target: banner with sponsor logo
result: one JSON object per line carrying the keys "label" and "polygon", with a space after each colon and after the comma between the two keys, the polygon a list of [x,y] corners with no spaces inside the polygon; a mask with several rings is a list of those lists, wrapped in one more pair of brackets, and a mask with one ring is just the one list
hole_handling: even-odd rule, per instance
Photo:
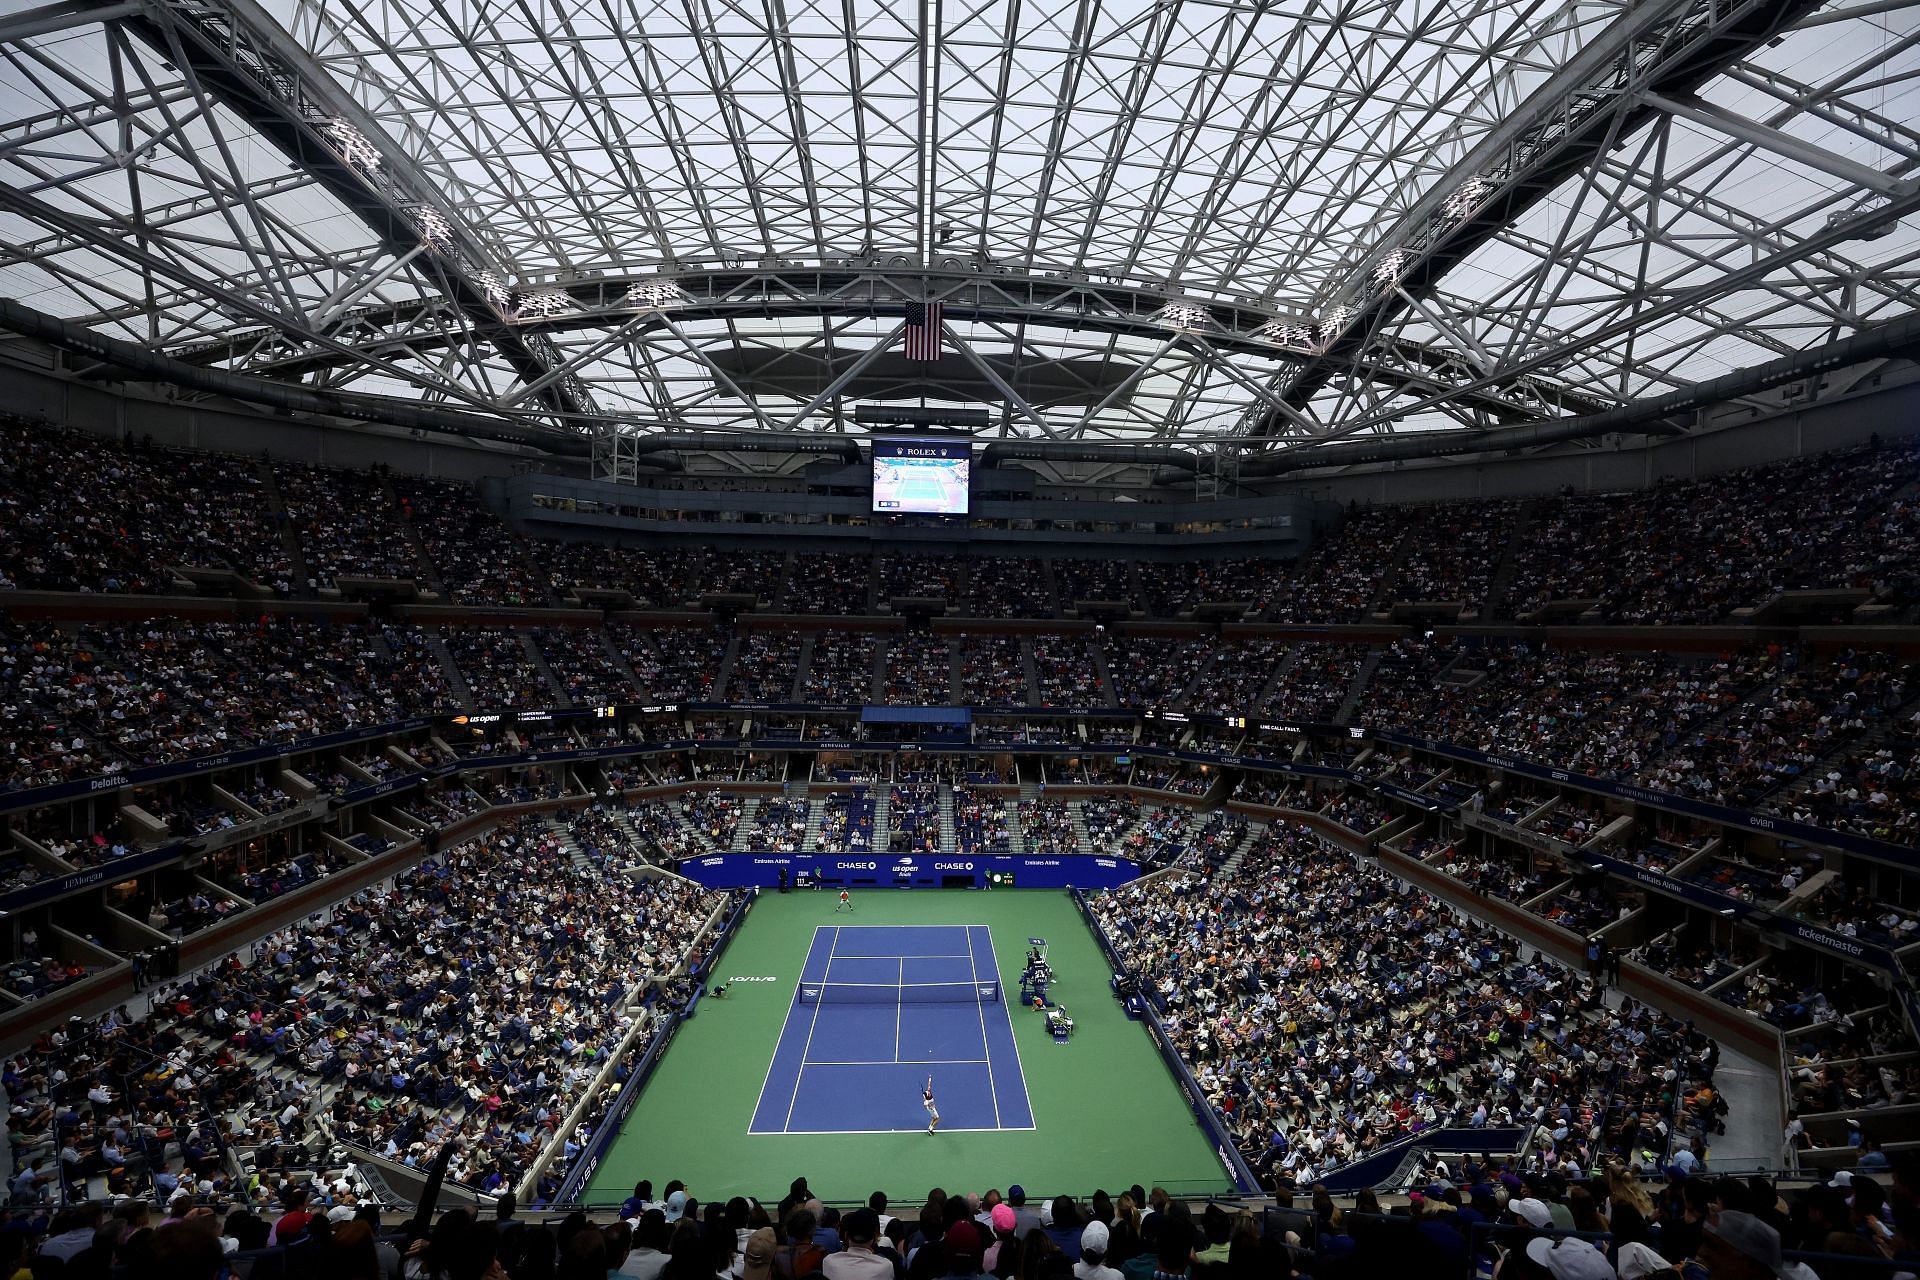
{"label": "banner with sponsor logo", "polygon": [[346,745],[424,728],[431,722],[426,717],[411,720],[344,731],[178,761],[103,776],[0,793],[0,814],[138,785],[166,781],[300,753]]}
{"label": "banner with sponsor logo", "polygon": [[370,800],[409,791],[425,784],[431,775],[427,773],[418,773],[392,778],[376,783],[349,789],[338,796],[336,802],[337,807],[351,806]]}
{"label": "banner with sponsor logo", "polygon": [[1920,866],[1920,850],[1771,816],[1701,802],[1639,786],[1605,780],[1512,757],[1473,750],[1445,742],[1388,731],[1376,731],[1375,736],[1383,742],[1425,750],[1459,760],[1482,764],[1545,781],[1558,783],[1729,826],[1755,830],[1794,840],[1855,853],[1905,866]]}
{"label": "banner with sponsor logo", "polygon": [[0,896],[0,915],[8,915],[89,888],[133,878],[180,858],[188,851],[188,842],[181,841],[119,859],[99,867],[85,869],[27,886]]}
{"label": "banner with sponsor logo", "polygon": [[1898,974],[1900,964],[1887,948],[1856,940],[1784,914],[1775,914],[1755,904],[1718,892],[1707,886],[1629,863],[1598,852],[1580,849],[1476,815],[1467,814],[1469,825],[1484,827],[1507,839],[1531,836],[1551,847],[1546,849],[1574,866],[1589,864],[1610,876],[1626,880],[1748,925],[1791,943],[1797,943]]}
{"label": "banner with sponsor logo", "polygon": [[816,879],[830,887],[880,887],[947,886],[961,879],[979,888],[995,875],[1019,888],[1112,888],[1139,878],[1139,864],[1124,858],[1089,855],[941,855],[765,853],[721,853],[681,861],[678,873],[711,888],[774,887],[785,869],[788,885]]}

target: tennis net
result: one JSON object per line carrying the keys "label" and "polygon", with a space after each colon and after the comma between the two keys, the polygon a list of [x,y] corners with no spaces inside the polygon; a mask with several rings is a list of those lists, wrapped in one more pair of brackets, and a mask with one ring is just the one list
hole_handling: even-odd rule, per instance
{"label": "tennis net", "polygon": [[1000,1001],[1000,985],[997,979],[970,982],[952,982],[897,984],[870,984],[837,982],[801,983],[798,990],[797,1004],[938,1003],[992,1003]]}

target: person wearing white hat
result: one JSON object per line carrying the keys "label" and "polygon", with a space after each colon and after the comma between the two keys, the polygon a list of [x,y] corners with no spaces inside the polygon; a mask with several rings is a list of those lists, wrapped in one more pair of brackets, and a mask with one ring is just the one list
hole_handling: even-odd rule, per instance
{"label": "person wearing white hat", "polygon": [[1603,1252],[1588,1241],[1572,1237],[1555,1240],[1542,1237],[1530,1241],[1526,1248],[1527,1257],[1536,1264],[1546,1269],[1555,1280],[1615,1280],[1616,1274]]}
{"label": "person wearing white hat", "polygon": [[1781,1239],[1775,1227],[1752,1215],[1738,1210],[1724,1210],[1708,1220],[1696,1260],[1706,1267],[1710,1280],[1793,1280],[1800,1272],[1789,1270],[1783,1261]]}
{"label": "person wearing white hat", "polygon": [[1643,1280],[1661,1272],[1677,1269],[1669,1261],[1650,1246],[1639,1242],[1631,1242],[1620,1247],[1617,1260],[1617,1271],[1619,1280]]}
{"label": "person wearing white hat", "polygon": [[1073,1264],[1074,1280],[1122,1280],[1122,1272],[1105,1264],[1110,1235],[1108,1226],[1096,1220],[1087,1224],[1081,1233],[1081,1259]]}
{"label": "person wearing white hat", "polygon": [[1537,1198],[1527,1197],[1511,1201],[1508,1206],[1508,1210],[1528,1225],[1541,1230],[1551,1229],[1553,1225],[1551,1213],[1547,1205]]}

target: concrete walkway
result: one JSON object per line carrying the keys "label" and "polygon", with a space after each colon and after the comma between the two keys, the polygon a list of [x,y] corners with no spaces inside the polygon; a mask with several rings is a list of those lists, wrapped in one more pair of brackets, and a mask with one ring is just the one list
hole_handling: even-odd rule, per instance
{"label": "concrete walkway", "polygon": [[1777,1071],[1723,1046],[1714,1081],[1728,1103],[1729,1113],[1725,1118],[1726,1134],[1710,1136],[1708,1168],[1715,1173],[1736,1173],[1780,1168],[1783,1142],[1783,1084]]}

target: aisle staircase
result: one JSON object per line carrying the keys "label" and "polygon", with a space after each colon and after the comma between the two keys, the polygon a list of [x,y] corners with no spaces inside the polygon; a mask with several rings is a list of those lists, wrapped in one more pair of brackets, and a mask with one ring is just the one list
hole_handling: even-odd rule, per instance
{"label": "aisle staircase", "polygon": [[[800,849],[807,852],[819,852],[821,847],[820,840],[827,810],[825,792],[817,801],[810,803]],[[803,790],[796,788],[791,798],[798,800],[808,799]]]}
{"label": "aisle staircase", "polygon": [[1083,852],[1099,855],[1104,855],[1110,851],[1097,847],[1087,825],[1083,801],[1079,799],[1067,801],[1070,820],[1076,835],[1077,843]]}
{"label": "aisle staircase", "polygon": [[870,793],[874,804],[872,838],[872,847],[877,852],[883,853],[889,848],[890,836],[891,785],[882,780],[875,783]]}
{"label": "aisle staircase", "polygon": [[1338,724],[1349,724],[1370,681],[1380,665],[1384,649],[1376,645],[1369,650],[1349,685],[1347,692],[1334,717],[1334,722]]}
{"label": "aisle staircase", "polygon": [[1117,699],[1115,685],[1103,646],[1090,638],[1089,649],[1095,669],[1101,680],[1101,686],[1105,693],[1105,705],[1116,708],[1119,704]]}
{"label": "aisle staircase", "polygon": [[1293,644],[1288,647],[1254,698],[1249,714],[1258,715],[1290,676],[1301,660],[1306,649],[1303,644]]}
{"label": "aisle staircase", "polygon": [[261,479],[266,497],[268,510],[277,526],[283,549],[288,559],[291,579],[296,594],[309,595],[307,585],[311,576],[299,535],[285,503],[272,466],[264,461],[255,464],[255,473]]}
{"label": "aisle staircase", "polygon": [[1220,655],[1219,645],[1211,645],[1199,663],[1194,664],[1187,677],[1169,699],[1167,704],[1176,707],[1184,707],[1188,705],[1194,691],[1211,670],[1218,660]]}
{"label": "aisle staircase", "polygon": [[1374,599],[1369,606],[1369,613],[1380,614],[1391,610],[1400,571],[1416,540],[1415,530],[1410,527],[1403,531],[1395,543],[1379,582]]}
{"label": "aisle staircase", "polygon": [[805,693],[807,678],[817,642],[816,635],[809,633],[803,636],[796,660],[795,680],[792,689],[793,700],[797,702],[809,701]]}
{"label": "aisle staircase", "polygon": [[1018,641],[1021,657],[1021,663],[1028,704],[1034,706],[1039,706],[1042,702],[1037,664],[1034,657],[1031,638],[1022,637]]}
{"label": "aisle staircase", "polygon": [[1539,513],[1540,504],[1537,500],[1523,503],[1507,533],[1501,556],[1490,578],[1477,620],[1483,622],[1506,616],[1506,597],[1517,571],[1519,557],[1518,553],[1532,524]]}
{"label": "aisle staircase", "polygon": [[437,630],[423,627],[419,630],[429,650],[440,664],[455,696],[463,705],[477,710],[471,689],[454,657],[446,645],[444,639]]}
{"label": "aisle staircase", "polygon": [[957,706],[964,705],[966,701],[963,671],[965,643],[963,639],[953,638],[947,641],[949,661],[947,687],[945,701],[950,705]]}
{"label": "aisle staircase", "polygon": [[957,837],[954,816],[954,799],[951,785],[942,783],[938,791],[940,851],[943,856],[954,856],[957,851]]}
{"label": "aisle staircase", "polygon": [[644,700],[651,692],[643,685],[605,626],[595,626],[593,630],[601,645],[608,661],[617,675],[624,676]]}
{"label": "aisle staircase", "polygon": [[423,535],[413,520],[404,514],[408,509],[402,503],[389,475],[382,474],[379,481],[380,490],[394,521],[401,530],[413,553],[416,569],[416,581],[445,602],[451,603],[452,598],[429,552]]}
{"label": "aisle staircase", "polygon": [[742,810],[735,828],[733,837],[728,847],[728,852],[743,852],[749,848],[748,835],[756,820],[762,801],[759,796],[748,796],[743,798]]}
{"label": "aisle staircase", "polygon": [[[613,813],[615,823],[630,841],[633,854],[645,863],[652,866],[653,860],[649,852],[653,844],[632,820],[627,809],[619,808]],[[690,824],[683,824],[693,840],[702,847],[711,848],[710,843],[705,840],[704,835],[694,831]]]}
{"label": "aisle staircase", "polygon": [[736,629],[731,631],[717,670],[713,685],[715,699],[723,702],[726,698],[725,690],[732,677],[732,671],[741,641],[741,633]]}
{"label": "aisle staircase", "polygon": [[530,630],[516,627],[515,632],[529,661],[540,674],[553,699],[552,705],[562,707],[569,705],[564,687],[549,663]]}
{"label": "aisle staircase", "polygon": [[1042,606],[1035,615],[1057,617],[1061,615],[1058,586],[1051,561],[1046,559],[1042,559],[1037,562],[1044,581],[1044,599],[1036,603]]}
{"label": "aisle staircase", "polygon": [[1267,823],[1250,821],[1241,836],[1223,863],[1218,874],[1223,879],[1236,874],[1244,860],[1246,854],[1266,831]]}
{"label": "aisle staircase", "polygon": [[[591,873],[597,870],[593,861],[576,839],[567,825],[554,817],[549,816],[544,819],[546,830],[555,837],[570,864],[582,871]],[[631,834],[631,830],[622,822],[621,826]]]}

